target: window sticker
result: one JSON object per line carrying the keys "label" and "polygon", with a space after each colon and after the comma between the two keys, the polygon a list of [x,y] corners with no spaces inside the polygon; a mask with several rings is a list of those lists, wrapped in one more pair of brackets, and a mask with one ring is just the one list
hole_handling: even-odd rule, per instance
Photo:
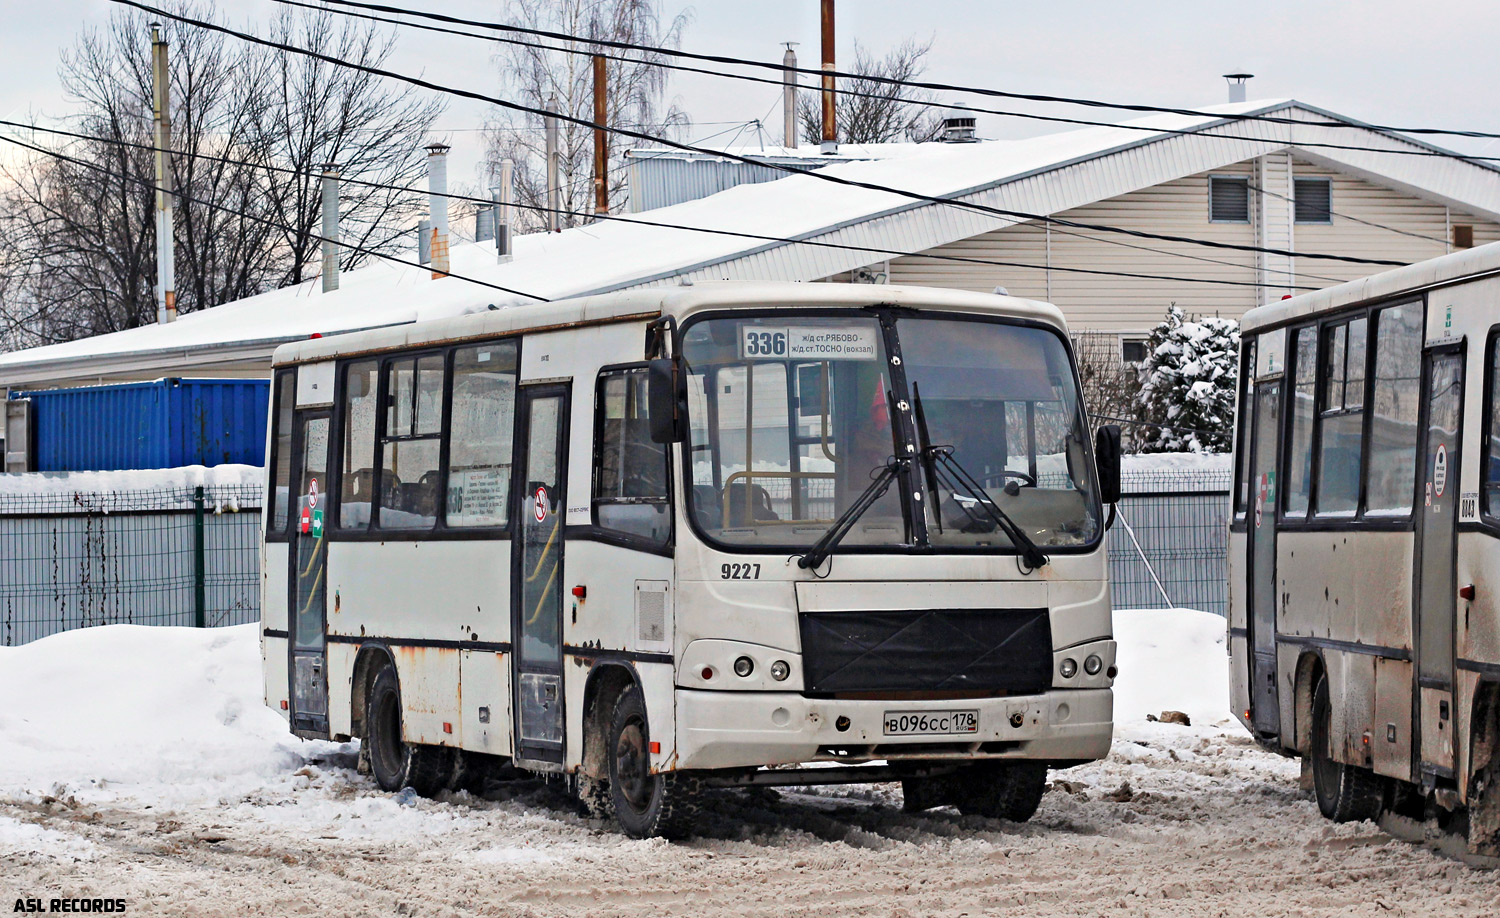
{"label": "window sticker", "polygon": [[874,361],[878,352],[877,329],[864,327],[792,327],[778,328],[742,325],[740,355],[744,359],[839,360]]}
{"label": "window sticker", "polygon": [[548,496],[545,486],[538,486],[534,494],[534,502],[533,515],[535,520],[539,523],[546,521],[548,513]]}
{"label": "window sticker", "polygon": [[1442,497],[1445,492],[1448,476],[1448,456],[1445,444],[1439,444],[1435,454],[1433,474],[1433,487],[1437,497]]}

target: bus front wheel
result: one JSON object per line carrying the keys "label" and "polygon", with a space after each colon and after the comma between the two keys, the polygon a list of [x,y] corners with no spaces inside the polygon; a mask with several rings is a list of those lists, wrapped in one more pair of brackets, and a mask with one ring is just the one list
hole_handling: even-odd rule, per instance
{"label": "bus front wheel", "polygon": [[1368,769],[1335,761],[1332,755],[1331,704],[1327,676],[1319,678],[1314,692],[1311,742],[1312,772],[1315,795],[1319,809],[1325,817],[1336,822],[1346,822],[1378,819],[1383,808],[1384,788],[1381,779]]}
{"label": "bus front wheel", "polygon": [[396,792],[409,785],[422,796],[433,797],[444,788],[453,770],[450,750],[440,747],[405,743],[402,731],[402,709],[399,680],[395,666],[387,665],[379,671],[366,694],[365,741],[372,774],[383,791]]}
{"label": "bus front wheel", "polygon": [[1016,822],[1026,822],[1034,815],[1046,790],[1047,766],[1045,762],[1015,761],[971,766],[969,773],[956,782],[960,798],[957,804],[959,811],[965,815],[977,815]]}
{"label": "bus front wheel", "polygon": [[679,772],[651,772],[649,726],[644,700],[639,688],[631,685],[619,698],[615,706],[607,737],[609,799],[617,821],[626,834],[636,838],[659,837],[677,840],[692,833],[698,814],[700,787],[697,777]]}

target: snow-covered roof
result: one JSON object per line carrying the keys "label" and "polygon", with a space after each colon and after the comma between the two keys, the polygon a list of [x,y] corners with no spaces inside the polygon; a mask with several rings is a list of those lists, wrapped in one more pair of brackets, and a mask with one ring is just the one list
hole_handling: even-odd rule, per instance
{"label": "snow-covered roof", "polygon": [[749,142],[737,142],[729,145],[702,143],[694,145],[711,152],[699,152],[667,148],[644,147],[627,150],[625,156],[638,159],[658,159],[698,160],[715,158],[716,153],[726,153],[758,159],[777,160],[826,160],[834,162],[896,158],[910,155],[931,145],[923,143],[900,142],[867,144],[839,144],[834,154],[823,154],[818,144],[804,144],[791,148],[780,145]]}
{"label": "snow-covered roof", "polygon": [[1268,304],[1249,311],[1241,319],[1241,328],[1246,333],[1311,315],[1371,301],[1386,299],[1444,286],[1479,277],[1500,275],[1500,241],[1460,251]]}
{"label": "snow-covered roof", "polygon": [[[925,143],[906,156],[826,166],[818,173],[1017,211],[1051,214],[1281,150],[1294,149],[1299,156],[1500,222],[1500,171],[1467,160],[1299,146],[1308,143],[1333,143],[1395,150],[1434,149],[1426,144],[1374,129],[1352,130],[1316,124],[1328,120],[1359,123],[1289,99],[1213,106],[1202,115],[1154,115],[1111,127],[1094,127],[1018,140],[967,144]],[[453,247],[451,269],[457,274],[550,299],[690,281],[755,279],[810,282],[881,260],[874,252],[794,244],[801,240],[876,248],[894,255],[920,251],[1020,222],[1014,219],[801,176],[736,187],[705,198],[635,215],[631,222],[605,221],[564,231],[515,237],[513,261],[499,265],[489,245],[463,244]],[[0,385],[35,384],[141,366],[143,372],[253,358],[267,365],[274,345],[311,336],[405,323],[536,301],[452,277],[434,280],[429,270],[382,262],[342,274],[340,290],[324,295],[315,280],[186,315],[170,326],[150,326],[0,356]],[[1237,120],[1236,115],[1270,113],[1305,123]],[[792,243],[747,239],[737,233],[785,238]]]}

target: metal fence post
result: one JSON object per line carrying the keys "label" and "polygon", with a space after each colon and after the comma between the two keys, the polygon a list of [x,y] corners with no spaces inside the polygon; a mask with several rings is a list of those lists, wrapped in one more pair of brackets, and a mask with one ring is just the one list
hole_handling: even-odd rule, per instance
{"label": "metal fence post", "polygon": [[195,627],[206,628],[205,552],[205,492],[203,486],[197,486],[194,492],[194,581]]}

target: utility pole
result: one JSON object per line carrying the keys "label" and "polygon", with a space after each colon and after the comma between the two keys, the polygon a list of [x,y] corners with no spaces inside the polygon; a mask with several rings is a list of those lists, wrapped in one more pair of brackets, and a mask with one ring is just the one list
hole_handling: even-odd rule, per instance
{"label": "utility pole", "polygon": [[322,291],[326,293],[339,289],[339,257],[338,246],[339,224],[339,171],[335,163],[324,164],[321,183],[322,215]]}
{"label": "utility pole", "polygon": [[796,149],[798,145],[796,118],[797,88],[797,57],[794,49],[797,42],[785,42],[786,51],[783,58],[784,108],[784,131],[783,146],[789,149]]}
{"label": "utility pole", "polygon": [[606,61],[602,55],[594,55],[593,61],[594,131],[594,171],[595,213],[601,215],[607,214],[609,209],[608,176],[608,142],[605,126],[607,115]]}
{"label": "utility pole", "polygon": [[546,150],[547,226],[548,232],[557,232],[560,224],[559,215],[560,202],[558,148],[558,120],[556,116],[558,105],[557,95],[553,94],[549,97],[548,108],[549,113],[545,119]]}
{"label": "utility pole", "polygon": [[168,78],[167,42],[163,36],[161,23],[152,23],[152,66],[156,196],[157,296],[157,322],[163,324],[175,321],[177,314],[175,302],[174,227],[174,198],[168,150],[171,142]]}
{"label": "utility pole", "polygon": [[831,155],[837,152],[834,68],[835,70],[835,41],[834,37],[835,15],[834,0],[821,0],[822,83],[822,134],[820,150],[823,155]]}

